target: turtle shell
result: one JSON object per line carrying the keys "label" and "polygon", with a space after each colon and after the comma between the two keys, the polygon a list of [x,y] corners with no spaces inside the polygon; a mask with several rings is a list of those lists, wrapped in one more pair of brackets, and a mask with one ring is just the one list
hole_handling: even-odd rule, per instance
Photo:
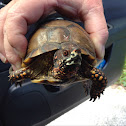
{"label": "turtle shell", "polygon": [[61,48],[61,43],[68,42],[73,42],[80,46],[82,54],[87,55],[88,57],[89,62],[91,65],[95,65],[96,61],[96,57],[94,45],[92,41],[90,40],[89,36],[83,28],[79,25],[73,22],[65,20],[55,20],[48,22],[42,25],[41,26],[34,34],[31,38],[29,42],[28,48],[27,51],[26,56],[22,64],[22,67],[24,67],[28,66],[31,62],[33,58],[37,56],[53,50],[56,50]]}

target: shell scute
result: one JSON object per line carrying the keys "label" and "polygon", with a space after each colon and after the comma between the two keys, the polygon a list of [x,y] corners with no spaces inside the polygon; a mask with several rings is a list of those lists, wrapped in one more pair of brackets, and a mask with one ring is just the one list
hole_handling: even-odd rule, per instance
{"label": "shell scute", "polygon": [[[82,27],[75,23],[70,21],[62,20],[54,20],[56,21],[51,21],[43,25],[38,29],[30,40],[29,43],[29,45],[24,63],[30,62],[33,60],[31,60],[32,58],[42,54],[50,51],[59,49],[61,48],[60,45],[61,43],[72,42],[73,42],[80,46],[82,54],[87,55],[89,56],[89,60],[92,60],[92,62],[96,63],[96,57],[94,45],[92,41],[90,40],[89,36]],[[75,33],[76,30],[76,35]]]}
{"label": "shell scute", "polygon": [[[68,28],[71,34],[71,37],[72,41],[77,42],[75,43],[79,44],[82,49],[83,54],[85,54],[92,55],[95,59],[96,57],[94,45],[90,38],[89,37],[89,36],[82,27],[74,23],[73,24],[70,28],[69,26]],[[76,35],[75,33],[76,30]]]}

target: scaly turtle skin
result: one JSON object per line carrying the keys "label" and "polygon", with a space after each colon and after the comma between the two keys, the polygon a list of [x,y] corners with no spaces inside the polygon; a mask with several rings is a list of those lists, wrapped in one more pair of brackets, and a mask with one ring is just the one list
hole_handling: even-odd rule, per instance
{"label": "scaly turtle skin", "polygon": [[94,67],[97,61],[96,58],[95,50],[94,45],[90,39],[88,35],[82,27],[77,24],[70,21],[62,20],[54,20],[42,25],[35,33],[32,37],[29,42],[27,53],[25,58],[22,63],[22,68],[16,71],[10,70],[10,80],[16,83],[16,84],[20,84],[23,79],[29,78],[35,83],[41,83],[55,85],[64,84],[70,82],[83,80],[86,78],[88,78],[92,80],[92,84],[90,92],[91,99],[90,100],[94,99],[94,102],[97,97],[100,97],[100,95],[104,90],[107,84],[107,80],[103,72]]}

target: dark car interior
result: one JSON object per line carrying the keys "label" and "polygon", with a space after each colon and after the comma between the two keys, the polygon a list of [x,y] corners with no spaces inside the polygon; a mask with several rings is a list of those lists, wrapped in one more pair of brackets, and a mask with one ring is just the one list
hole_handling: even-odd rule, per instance
{"label": "dark car interior", "polygon": [[[84,94],[84,88],[82,82],[75,83],[71,85],[58,87],[59,86],[46,86],[42,84],[38,84],[32,83],[28,80],[25,81],[22,87],[11,84],[8,80],[9,71],[10,64],[4,64],[0,62],[0,116],[0,126],[40,126],[45,125],[57,118],[64,113],[75,107],[81,103],[89,99],[89,95]],[[123,67],[126,54],[126,0],[117,1],[119,0],[103,0],[103,3],[105,11],[105,16],[107,21],[109,33],[109,37],[106,46],[104,59],[100,62],[97,67],[103,71],[107,77],[108,81],[108,86],[114,83],[118,79],[121,74]],[[26,36],[29,41],[29,38],[38,25],[40,23],[44,23],[41,21],[33,24],[26,35]],[[0,4],[0,8],[4,7],[10,0],[3,0]],[[55,15],[51,15],[47,20],[52,20],[52,19],[61,17],[61,15],[57,14]],[[91,84],[90,79],[85,83]],[[77,22],[79,24],[83,27],[83,23]],[[61,18],[66,19],[65,16]],[[88,90],[90,91],[90,87]]]}

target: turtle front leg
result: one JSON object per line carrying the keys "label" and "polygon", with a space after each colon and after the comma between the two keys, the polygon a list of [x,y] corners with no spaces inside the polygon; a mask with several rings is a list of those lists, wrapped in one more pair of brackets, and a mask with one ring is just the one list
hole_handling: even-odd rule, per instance
{"label": "turtle front leg", "polygon": [[97,68],[93,68],[90,72],[91,73],[87,73],[89,74],[88,77],[89,78],[92,80],[92,84],[90,92],[90,98],[91,96],[90,101],[93,100],[93,103],[95,101],[97,97],[100,98],[100,95],[104,93],[103,92],[107,85],[107,79],[104,73],[98,69]]}
{"label": "turtle front leg", "polygon": [[22,68],[18,70],[14,71],[13,72],[12,67],[10,67],[9,71],[10,75],[8,76],[9,78],[9,82],[10,80],[12,84],[14,81],[16,86],[19,85],[21,86],[23,80],[25,80],[27,78],[31,78],[30,74],[32,74],[32,71],[28,68]]}

